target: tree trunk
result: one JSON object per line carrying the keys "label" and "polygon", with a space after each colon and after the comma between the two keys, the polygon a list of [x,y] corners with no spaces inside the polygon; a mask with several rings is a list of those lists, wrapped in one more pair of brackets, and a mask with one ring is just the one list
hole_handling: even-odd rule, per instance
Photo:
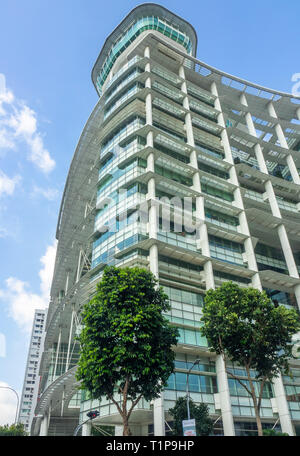
{"label": "tree trunk", "polygon": [[247,373],[248,375],[248,379],[250,386],[251,394],[255,412],[256,421],[258,432],[258,436],[263,436],[262,423],[261,424],[260,411],[258,405],[257,399],[256,395],[255,390],[252,379],[251,380],[250,370],[248,366],[246,366]]}
{"label": "tree trunk", "polygon": [[254,406],[255,410],[256,420],[258,431],[258,436],[263,436],[263,432],[261,420],[260,416],[260,412],[259,411],[257,405]]}
{"label": "tree trunk", "polygon": [[132,435],[128,422],[128,418],[127,414],[122,416],[123,420],[123,436],[130,436]]}

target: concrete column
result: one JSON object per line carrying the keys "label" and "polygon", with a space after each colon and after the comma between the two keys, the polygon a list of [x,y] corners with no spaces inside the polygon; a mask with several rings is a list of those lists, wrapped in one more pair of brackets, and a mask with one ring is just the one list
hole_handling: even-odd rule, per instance
{"label": "concrete column", "polygon": [[280,210],[276,197],[273,187],[272,182],[269,180],[265,182],[265,187],[266,193],[269,203],[273,217],[274,216],[282,219]]}
{"label": "concrete column", "polygon": [[[152,201],[149,210],[149,238],[157,238],[158,209],[155,204]],[[152,96],[150,92],[146,97],[146,124],[152,125]],[[150,251],[150,262],[156,275],[158,276],[157,255],[157,248],[152,250],[152,254]],[[156,196],[155,185],[155,179],[151,178],[148,182],[148,197],[153,200],[154,200]],[[155,157],[152,151],[147,158],[147,171],[155,172]],[[154,132],[150,131],[147,136],[147,146],[153,148],[153,133]],[[144,56],[150,58],[150,50],[147,45],[144,52]],[[151,78],[147,78],[145,85],[146,87],[151,89]],[[145,70],[149,72],[151,71],[150,63],[147,63]]]}
{"label": "concrete column", "polygon": [[[163,391],[158,399],[154,400],[153,414],[154,424],[154,434],[157,436],[165,436],[164,423],[164,404]],[[158,209],[155,203],[151,203],[149,210],[149,238],[157,238],[158,222]],[[157,279],[159,278],[158,261],[158,246],[155,244],[150,247],[149,253],[150,269],[151,271]],[[151,93],[146,96],[146,124],[152,125],[152,96]],[[153,200],[156,198],[155,179],[151,178],[148,183],[148,197]],[[147,159],[147,170],[153,172],[155,171],[155,158],[153,153],[150,153]],[[153,147],[153,132],[149,132],[147,136],[147,147]],[[145,85],[147,88],[151,88],[151,79],[147,78]],[[144,55],[149,58],[150,56],[150,52],[149,47],[146,47]],[[145,70],[151,72],[150,63],[146,65]],[[117,436],[117,426],[115,430]],[[122,432],[123,434],[123,427]]]}
{"label": "concrete column", "polygon": [[123,436],[123,426],[121,425],[116,425],[115,428],[115,436]]}
{"label": "concrete column", "polygon": [[[225,156],[225,160],[230,163],[233,164],[233,159],[230,145],[227,132],[226,129],[226,125],[221,105],[218,92],[217,86],[215,82],[213,82],[211,86],[211,93],[215,96],[217,97],[215,101],[215,107],[220,113],[218,116],[218,124],[224,128],[224,129],[221,134],[221,140],[223,145]],[[235,171],[234,167],[233,170]]]}
{"label": "concrete column", "polygon": [[213,268],[212,261],[208,260],[204,265],[204,269],[206,284],[206,288],[207,290],[216,288],[215,287],[214,276],[213,272]]}
{"label": "concrete column", "polygon": [[150,263],[150,269],[151,271],[157,279],[159,277],[158,264],[158,248],[156,244],[155,244],[151,246],[149,251]]}
{"label": "concrete column", "polygon": [[49,414],[50,413],[46,412],[42,419],[41,424],[40,431],[39,435],[42,436],[46,436],[48,435],[49,419]]}
{"label": "concrete column", "polygon": [[[280,225],[277,230],[283,252],[290,276],[298,278],[299,276],[292,251],[286,231],[285,227],[284,225]],[[269,179],[265,184],[265,188],[268,198],[272,213],[276,217],[281,218],[281,214],[272,183]],[[266,164],[260,145],[258,143],[255,147],[256,156],[261,172],[268,174],[268,170]],[[247,126],[250,134],[255,137],[257,136],[253,121],[250,113],[247,113],[245,117]],[[282,147],[288,148],[287,144],[280,125],[278,124],[276,129],[278,138]],[[278,118],[271,102],[268,106],[270,116]],[[245,94],[241,95],[241,103],[246,106],[248,106]]]}
{"label": "concrete column", "polygon": [[[281,376],[281,375],[274,380],[274,386],[275,398],[283,432],[287,432],[291,435],[293,435],[293,430],[291,434],[293,428]],[[280,225],[277,230],[281,245],[289,271],[291,276],[291,272],[295,275],[295,263],[284,225]],[[265,183],[265,189],[271,209],[273,215],[281,219],[281,214],[273,187],[272,182],[268,179]],[[268,175],[269,173],[265,160],[260,144],[256,144],[254,148],[260,171]],[[250,134],[256,138],[257,138],[256,130],[254,124],[251,114],[248,112],[245,117],[246,123]],[[241,94],[241,103],[248,107],[248,105],[245,94]],[[270,115],[277,118],[273,105],[269,110]],[[283,134],[281,135],[282,144],[285,139],[282,138]],[[255,287],[262,290],[261,284],[260,286]],[[251,283],[254,283],[253,278]]]}
{"label": "concrete column", "polygon": [[294,291],[295,295],[299,310],[300,312],[300,283],[298,286],[297,284],[294,288]]}
{"label": "concrete column", "polygon": [[[271,209],[274,216],[281,218],[281,214],[272,184],[269,179],[265,184],[265,189]],[[263,153],[260,144],[256,144],[254,148],[257,161],[259,166],[259,170],[263,173],[269,175],[269,173]],[[249,133],[255,138],[257,138],[257,134],[251,114],[248,112],[245,116],[246,123]],[[245,94],[242,94],[240,98],[241,103],[247,107],[248,105]]]}
{"label": "concrete column", "polygon": [[144,51],[144,57],[150,58],[150,50],[149,46],[147,46]]}
{"label": "concrete column", "polygon": [[216,359],[216,372],[217,376],[218,388],[220,399],[221,408],[223,425],[224,433],[225,436],[234,436],[235,434],[234,424],[231,406],[230,393],[229,389],[228,382],[227,374],[225,370],[225,364],[223,359],[220,354]]}
{"label": "concrete column", "polygon": [[65,371],[67,371],[69,369],[70,353],[72,339],[73,327],[75,317],[75,313],[74,304],[72,306],[72,310],[70,328],[69,337],[67,354],[66,363],[66,367]]}
{"label": "concrete column", "polygon": [[287,401],[284,387],[281,375],[280,377],[274,379],[274,385],[273,383],[274,388],[275,398],[281,425],[282,432],[288,433],[290,436],[294,436],[295,434],[291,419]]}
{"label": "concrete column", "polygon": [[66,282],[65,289],[65,294],[67,294],[69,286],[69,272],[67,272]]}
{"label": "concrete column", "polygon": [[284,225],[280,225],[278,228],[278,233],[280,240],[282,249],[290,276],[295,278],[299,278],[299,276],[296,264],[294,258],[293,254],[288,238],[285,227]]}
{"label": "concrete column", "polygon": [[295,183],[299,185],[300,183],[300,179],[298,170],[296,166],[293,158],[291,154],[287,156],[286,161],[287,159],[287,164],[289,168],[294,184]]}
{"label": "concrete column", "polygon": [[83,424],[82,429],[82,436],[91,436],[91,427],[92,427],[90,422],[86,422],[88,423]]}
{"label": "concrete column", "polygon": [[[220,399],[221,412],[223,425],[224,435],[227,436],[235,436],[235,431],[233,418],[231,406],[231,402],[227,374],[225,370],[225,364],[222,356],[218,355],[216,359],[216,370],[218,387],[218,391]],[[207,261],[204,266],[204,270],[207,278],[206,283],[206,289],[214,289],[215,287],[212,265],[212,261]]]}
{"label": "concrete column", "polygon": [[224,128],[221,135],[222,142],[224,149],[226,161],[233,165],[230,169],[230,182],[238,187],[234,190],[234,200],[233,204],[242,210],[239,215],[239,222],[240,232],[248,236],[244,243],[245,253],[249,268],[257,272],[252,278],[252,285],[262,289],[261,283],[258,271],[252,240],[251,238],[243,201],[236,170],[234,164],[231,148],[227,132],[225,127],[226,127],[224,116],[222,112],[222,109],[218,94],[216,83],[213,83],[211,89],[212,93],[217,97],[215,104],[216,109],[220,111],[218,118],[218,124]]}
{"label": "concrete column", "polygon": [[[289,149],[286,138],[283,131],[281,126],[273,104],[271,101],[268,106],[269,115],[276,118],[278,123],[275,125],[275,129],[277,136],[278,139],[282,148]],[[291,174],[294,183],[299,184],[300,184],[300,179],[298,171],[293,158],[291,154],[288,154],[286,160],[287,160],[287,164]]]}
{"label": "concrete column", "polygon": [[80,275],[82,270],[81,265],[82,255],[82,251],[80,248],[78,259],[77,271],[76,278],[76,284],[80,279]]}
{"label": "concrete column", "polygon": [[165,423],[164,406],[164,402],[163,397],[164,395],[162,391],[160,398],[154,400],[153,406],[154,422],[154,435],[157,436],[165,436]]}
{"label": "concrete column", "polygon": [[[205,221],[205,212],[204,197],[196,197],[196,216],[199,221],[200,219],[200,225],[197,229],[198,244],[201,248],[201,253],[206,256],[210,257],[209,241],[207,227]],[[195,149],[190,153],[190,165],[198,171],[193,176],[193,189],[200,193],[201,191],[201,182],[199,172],[197,153]],[[194,148],[195,144],[193,130],[191,113],[188,112],[185,117],[185,125],[187,137],[187,144]],[[214,288],[214,282],[212,261],[208,260],[204,266],[205,278],[207,289]],[[183,107],[188,110],[189,110],[189,102],[187,94],[187,86],[186,84],[184,67],[180,65],[179,72],[179,76],[184,79],[181,89],[186,95],[183,101]]]}
{"label": "concrete column", "polygon": [[61,327],[59,330],[59,335],[57,345],[56,356],[54,369],[53,374],[53,375],[55,379],[57,368],[58,358],[59,354],[61,339]]}

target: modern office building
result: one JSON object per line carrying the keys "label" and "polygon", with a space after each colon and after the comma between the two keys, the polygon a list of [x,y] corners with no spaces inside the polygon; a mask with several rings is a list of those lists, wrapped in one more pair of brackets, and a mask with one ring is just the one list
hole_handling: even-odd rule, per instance
{"label": "modern office building", "polygon": [[[107,401],[91,401],[87,393],[78,393],[75,377],[79,348],[75,336],[80,330],[82,305],[90,299],[106,265],[147,267],[152,271],[168,294],[172,307],[167,318],[180,329],[180,339],[176,351],[176,369],[161,397],[150,403],[142,400],[132,414],[130,423],[134,435],[166,435],[171,425],[169,411],[177,397],[185,394],[188,369],[199,359],[188,378],[193,401],[206,403],[215,422],[214,433],[221,435],[255,435],[257,431],[251,401],[237,381],[226,374],[222,359],[209,352],[206,341],[199,333],[199,320],[205,291],[230,280],[244,287],[250,286],[265,290],[274,302],[299,309],[300,301],[300,199],[300,101],[289,94],[265,88],[220,71],[197,59],[197,36],[193,26],[158,4],[146,3],[135,8],[107,38],[92,71],[92,80],[99,98],[79,140],[71,165],[62,200],[57,230],[58,248],[46,327],[45,347],[41,365],[41,395],[31,429],[33,435],[71,435],[77,424],[86,421],[86,412],[97,409],[101,413],[94,423],[113,427],[115,434],[121,434],[121,421],[115,406]],[[261,412],[264,427],[279,429],[292,435],[300,435],[300,361],[294,360],[291,364],[293,378],[282,376],[265,388]],[[230,367],[242,379],[246,372],[237,366]],[[91,431],[85,424],[83,434],[88,435]]]}
{"label": "modern office building", "polygon": [[45,323],[46,321],[47,309],[39,309],[35,311],[31,335],[25,372],[24,382],[22,392],[19,409],[18,422],[24,424],[26,432],[30,432],[32,420],[34,415],[34,411],[36,406],[39,393],[39,387],[40,381],[39,370],[40,362],[43,350],[44,332]]}

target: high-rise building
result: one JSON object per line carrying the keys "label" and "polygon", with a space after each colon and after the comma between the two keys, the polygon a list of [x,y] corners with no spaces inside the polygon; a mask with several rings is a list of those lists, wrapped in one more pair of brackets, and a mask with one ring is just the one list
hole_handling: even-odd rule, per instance
{"label": "high-rise building", "polygon": [[46,309],[35,310],[31,335],[25,372],[24,381],[18,416],[18,422],[24,424],[25,429],[29,434],[38,396],[40,380],[39,371],[40,362],[43,350],[44,332],[44,328],[46,319],[47,311]]}
{"label": "high-rise building", "polygon": [[[168,319],[180,328],[180,338],[176,351],[176,369],[161,397],[151,403],[142,400],[132,413],[130,424],[134,435],[163,435],[169,432],[172,419],[168,412],[178,397],[185,395],[187,374],[196,359],[200,360],[188,377],[193,401],[206,403],[215,422],[214,433],[228,435],[253,435],[257,433],[252,402],[236,379],[227,377],[222,359],[208,351],[207,342],[199,333],[199,320],[205,291],[230,280],[244,287],[250,286],[265,290],[274,302],[299,309],[300,299],[299,267],[300,263],[300,177],[300,100],[288,94],[262,87],[216,69],[196,58],[197,36],[193,27],[183,19],[157,4],[146,3],[135,8],[107,38],[92,71],[92,78],[99,100],[84,128],[72,161],[62,200],[57,230],[58,247],[47,322],[44,353],[41,368],[41,394],[32,428],[33,435],[72,433],[78,423],[85,421],[87,412],[96,409],[101,413],[94,423],[112,427],[116,435],[120,433],[121,420],[114,405],[108,401],[90,401],[88,394],[77,392],[75,377],[79,348],[74,336],[80,330],[82,305],[93,295],[105,265],[147,267],[153,272],[169,296],[172,307]],[[263,427],[279,429],[292,435],[300,433],[300,362],[292,361],[293,378],[282,376],[265,387],[261,411]],[[246,373],[239,366],[231,366],[236,376],[243,378]],[[90,429],[85,424],[82,432],[89,435]]]}

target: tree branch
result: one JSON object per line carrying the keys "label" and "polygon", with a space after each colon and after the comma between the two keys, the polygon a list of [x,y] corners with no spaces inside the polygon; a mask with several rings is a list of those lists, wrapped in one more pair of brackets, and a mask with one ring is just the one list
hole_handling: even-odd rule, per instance
{"label": "tree branch", "polygon": [[140,400],[142,396],[142,395],[141,393],[135,401],[132,401],[132,404],[129,410],[128,414],[128,418],[130,417],[131,413],[132,412],[134,408]]}
{"label": "tree branch", "polygon": [[266,382],[267,378],[265,375],[262,380],[260,385],[260,389],[258,401],[258,410],[260,410],[262,398],[263,390],[263,388]]}
{"label": "tree branch", "polygon": [[231,376],[241,384],[246,390],[250,395],[252,398],[252,394],[248,387],[236,376],[230,372],[226,369],[225,369],[227,374]]}
{"label": "tree branch", "polygon": [[119,403],[113,398],[113,395],[109,394],[108,395],[109,399],[115,404],[121,416],[123,416],[123,412],[120,406],[119,407]]}
{"label": "tree branch", "polygon": [[123,413],[126,413],[127,415],[127,397],[129,385],[129,378],[130,377],[126,376],[126,379],[123,391],[123,403],[122,405]]}

